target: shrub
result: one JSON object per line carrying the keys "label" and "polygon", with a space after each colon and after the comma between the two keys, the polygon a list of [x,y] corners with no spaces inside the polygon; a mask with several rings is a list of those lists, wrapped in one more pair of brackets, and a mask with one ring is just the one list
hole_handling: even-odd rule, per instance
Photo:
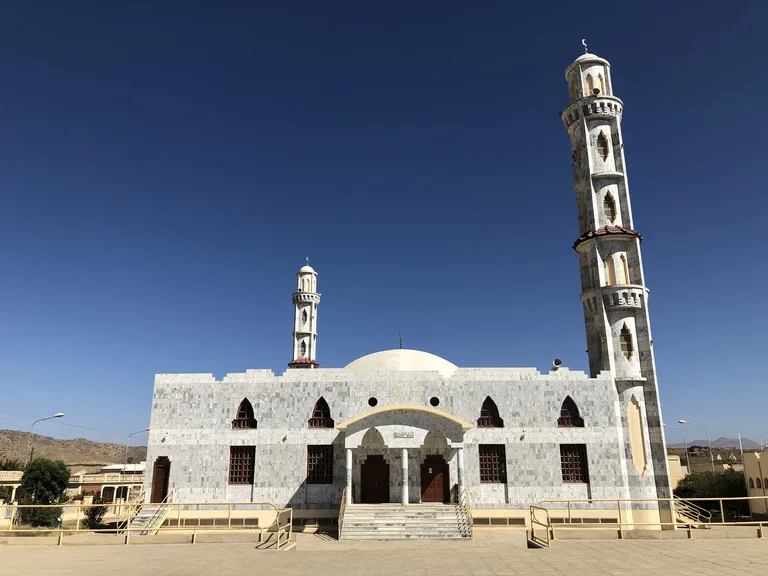
{"label": "shrub", "polygon": [[[87,528],[95,529],[99,528],[107,511],[107,506],[89,506],[85,512]],[[93,504],[102,504],[102,498],[94,498]]]}
{"label": "shrub", "polygon": [[[69,476],[69,471],[63,462],[39,458],[30,462],[24,472],[21,482],[21,488],[27,497],[25,504],[44,505],[59,504],[65,497]],[[62,513],[62,507],[54,507],[50,508],[20,508],[20,518],[22,522],[36,526],[49,526],[54,527],[58,525],[58,519]]]}

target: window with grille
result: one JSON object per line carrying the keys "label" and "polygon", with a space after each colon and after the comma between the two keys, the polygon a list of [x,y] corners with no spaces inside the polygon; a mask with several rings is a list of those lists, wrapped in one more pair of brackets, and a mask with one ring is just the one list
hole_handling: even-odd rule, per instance
{"label": "window with grille", "polygon": [[500,417],[498,409],[494,401],[489,397],[487,397],[481,407],[481,414],[477,421],[477,427],[503,427],[503,419]]}
{"label": "window with grille", "polygon": [[506,481],[506,468],[505,445],[487,445],[479,444],[479,459],[480,479],[481,483],[502,483]]}
{"label": "window with grille", "polygon": [[581,418],[576,404],[569,395],[567,396],[561,407],[561,413],[558,419],[558,427],[583,427],[584,425],[583,419]]}
{"label": "window with grille", "polygon": [[236,414],[236,418],[232,421],[232,428],[235,429],[248,428],[253,429],[257,429],[257,423],[251,403],[247,399],[243,399],[239,406]]}
{"label": "window with grille", "polygon": [[308,427],[313,428],[333,428],[334,424],[334,420],[331,418],[329,406],[322,396],[317,402],[313,409],[312,416],[308,422]]}
{"label": "window with grille", "polygon": [[625,324],[621,330],[620,337],[621,350],[624,355],[627,359],[631,359],[634,351],[632,335],[629,329]]}
{"label": "window with grille", "polygon": [[562,477],[563,482],[574,483],[589,483],[586,448],[585,444],[564,444],[560,445]]}
{"label": "window with grille", "polygon": [[255,455],[255,446],[230,446],[229,483],[232,484],[253,484]]}
{"label": "window with grille", "polygon": [[309,445],[307,448],[307,484],[333,484],[333,445]]}

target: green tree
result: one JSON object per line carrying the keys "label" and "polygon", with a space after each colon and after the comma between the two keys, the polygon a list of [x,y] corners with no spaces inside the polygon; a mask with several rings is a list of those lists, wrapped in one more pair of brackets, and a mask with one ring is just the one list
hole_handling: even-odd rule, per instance
{"label": "green tree", "polygon": [[[59,504],[64,500],[70,475],[69,471],[64,462],[38,458],[29,463],[23,474],[21,482],[21,488],[26,498],[26,504],[44,505]],[[21,508],[20,513],[22,522],[37,526],[48,526],[55,527],[57,523],[57,518],[61,516],[62,510],[60,506],[50,508]]]}
{"label": "green tree", "polygon": [[[747,497],[747,492],[743,472],[739,472],[732,469],[728,469],[722,472],[692,472],[681,479],[674,491],[674,495],[681,498],[716,498]],[[733,521],[741,516],[749,515],[749,507],[746,500],[739,501],[723,501],[723,508],[727,521]],[[711,511],[719,518],[720,512],[720,506],[718,501],[698,501],[693,503]]]}

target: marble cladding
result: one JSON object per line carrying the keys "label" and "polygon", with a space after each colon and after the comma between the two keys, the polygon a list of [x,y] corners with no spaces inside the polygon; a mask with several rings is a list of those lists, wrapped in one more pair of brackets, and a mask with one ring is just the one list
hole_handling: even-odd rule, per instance
{"label": "marble cladding", "polygon": [[[171,461],[169,489],[175,490],[175,500],[184,502],[267,501],[299,509],[338,508],[346,481],[344,434],[337,430],[308,428],[307,421],[317,400],[322,396],[327,402],[336,425],[370,410],[369,398],[377,398],[377,408],[398,404],[429,406],[431,397],[439,398],[438,409],[474,424],[464,435],[465,484],[469,489],[473,508],[527,509],[530,504],[546,499],[657,497],[653,461],[642,476],[634,469],[626,417],[627,389],[620,394],[612,377],[604,372],[593,378],[564,368],[544,375],[533,368],[460,368],[449,378],[434,372],[389,372],[351,373],[342,369],[289,370],[277,377],[269,370],[250,370],[216,380],[212,374],[157,374],[152,404],[145,492],[150,495],[155,458],[166,455]],[[452,495],[457,489],[457,445],[450,446],[440,435],[431,434],[419,449],[409,449],[409,501],[420,501],[420,466],[427,454],[443,453],[448,463]],[[353,499],[360,498],[360,464],[368,453],[383,453],[390,466],[390,502],[400,502],[402,471],[400,450],[365,442],[353,451]],[[587,444],[590,485],[562,482],[559,444]],[[333,484],[306,485],[307,445],[331,443],[334,447]],[[478,444],[504,444],[508,479],[505,484],[480,483]],[[228,485],[229,446],[255,445],[256,463],[253,485]],[[584,421],[584,428],[558,428],[557,422],[564,397],[572,396]],[[504,428],[476,428],[481,406],[487,395],[493,399],[504,422]],[[243,397],[252,402],[258,429],[232,429],[231,423]],[[415,411],[407,424],[419,429],[430,419]],[[646,442],[662,436],[645,422]],[[642,387],[635,394],[645,411]]]}

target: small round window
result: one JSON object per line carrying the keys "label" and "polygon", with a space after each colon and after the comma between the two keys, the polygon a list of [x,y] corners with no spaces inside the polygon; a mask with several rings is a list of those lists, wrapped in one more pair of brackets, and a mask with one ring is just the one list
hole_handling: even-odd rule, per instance
{"label": "small round window", "polygon": [[378,404],[378,402],[377,398],[373,397],[371,397],[370,399],[369,397],[368,404],[369,406],[374,407]]}
{"label": "small round window", "polygon": [[439,405],[439,399],[436,397],[432,397],[429,402],[431,406],[435,407]]}

